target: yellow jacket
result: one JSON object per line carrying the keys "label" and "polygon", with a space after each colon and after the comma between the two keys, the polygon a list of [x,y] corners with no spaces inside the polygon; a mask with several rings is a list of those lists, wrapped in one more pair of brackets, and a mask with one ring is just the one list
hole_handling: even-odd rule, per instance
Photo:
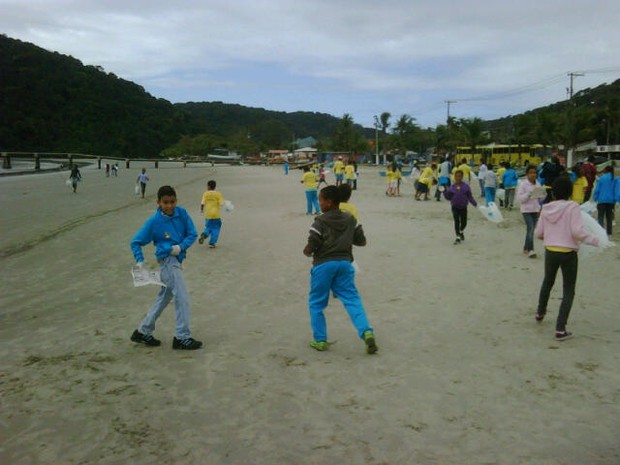
{"label": "yellow jacket", "polygon": [[204,192],[202,197],[201,204],[204,208],[205,218],[210,219],[215,219],[220,218],[220,206],[224,205],[224,199],[221,193],[217,191],[213,190],[208,190]]}

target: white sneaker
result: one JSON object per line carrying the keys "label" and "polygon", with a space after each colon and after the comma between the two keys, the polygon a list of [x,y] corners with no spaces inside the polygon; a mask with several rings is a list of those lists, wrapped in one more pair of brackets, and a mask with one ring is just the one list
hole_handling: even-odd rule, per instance
{"label": "white sneaker", "polygon": [[535,258],[537,257],[536,253],[532,250],[530,252],[529,250],[528,257],[531,258]]}

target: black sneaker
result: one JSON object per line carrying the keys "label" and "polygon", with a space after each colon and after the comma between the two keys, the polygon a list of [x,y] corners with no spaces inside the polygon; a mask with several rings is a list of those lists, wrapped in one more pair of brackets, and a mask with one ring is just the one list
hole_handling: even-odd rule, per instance
{"label": "black sneaker", "polygon": [[136,343],[140,343],[149,346],[161,346],[161,341],[155,338],[151,335],[145,335],[141,333],[136,329],[131,336],[130,340]]}
{"label": "black sneaker", "polygon": [[461,241],[465,241],[465,237],[463,233],[461,232],[459,235],[459,237]]}
{"label": "black sneaker", "polygon": [[460,237],[457,237],[454,242],[453,244],[455,245],[460,244],[461,240]]}
{"label": "black sneaker", "polygon": [[203,244],[206,238],[206,236],[204,232],[202,233],[201,233],[198,239],[199,244]]}
{"label": "black sneaker", "polygon": [[543,313],[536,313],[535,318],[536,321],[538,322],[542,322],[545,316],[545,314]]}
{"label": "black sneaker", "polygon": [[555,334],[555,339],[559,341],[563,341],[572,337],[573,335],[572,333],[565,330],[566,331],[556,331]]}
{"label": "black sneaker", "polygon": [[182,339],[177,339],[175,336],[173,339],[172,348],[176,350],[196,350],[202,347],[203,343],[192,338]]}

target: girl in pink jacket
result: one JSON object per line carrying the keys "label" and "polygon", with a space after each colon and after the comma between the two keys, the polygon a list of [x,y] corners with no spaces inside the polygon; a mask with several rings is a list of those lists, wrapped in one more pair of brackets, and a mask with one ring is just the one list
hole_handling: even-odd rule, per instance
{"label": "girl in pink jacket", "polygon": [[544,279],[540,290],[536,321],[540,322],[544,319],[551,290],[554,284],[558,269],[561,268],[563,279],[563,295],[556,323],[555,339],[561,341],[570,338],[573,334],[565,329],[574,298],[578,264],[577,252],[580,241],[595,246],[599,246],[599,239],[586,232],[584,228],[579,205],[575,202],[568,200],[572,193],[572,184],[568,176],[560,176],[553,182],[552,189],[555,201],[543,205],[538,223],[535,229],[535,236],[544,241],[545,251],[545,270]]}
{"label": "girl in pink jacket", "polygon": [[540,203],[540,197],[534,194],[536,187],[539,191],[541,187],[537,180],[537,169],[535,165],[529,165],[526,170],[526,179],[519,184],[517,191],[517,198],[520,204],[520,210],[523,216],[526,226],[526,233],[523,253],[531,258],[535,258],[536,254],[534,251],[534,230],[537,224],[539,212],[541,208]]}

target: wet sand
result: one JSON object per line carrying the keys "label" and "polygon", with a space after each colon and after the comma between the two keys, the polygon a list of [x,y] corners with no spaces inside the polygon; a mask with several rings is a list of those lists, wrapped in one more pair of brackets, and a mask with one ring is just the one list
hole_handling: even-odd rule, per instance
{"label": "wet sand", "polygon": [[[331,300],[327,313],[331,350],[319,354],[308,346],[311,337],[307,308],[310,260],[301,254],[312,218],[305,215],[305,196],[296,171],[285,177],[279,167],[228,166],[155,169],[146,165],[152,177],[145,201],[132,195],[139,166],[110,178],[94,168],[82,168],[84,179],[75,195],[64,183],[68,172],[0,178],[2,241],[0,317],[0,465],[57,464],[376,464],[620,464],[620,317],[619,306],[620,246],[580,263],[576,298],[568,325],[576,337],[560,343],[552,338],[561,292],[560,276],[552,293],[548,319],[537,325],[533,318],[543,267],[540,241],[535,241],[539,259],[527,259],[521,253],[525,227],[518,211],[507,212],[505,222],[494,226],[471,207],[465,243],[453,246],[452,218],[447,201],[414,202],[410,185],[403,185],[403,198],[386,198],[383,179],[374,167],[364,167],[354,197],[369,244],[354,251],[361,270],[356,279],[381,351],[376,356],[367,356],[340,302]],[[192,302],[192,332],[206,347],[191,353],[171,350],[175,312],[171,305],[160,318],[155,335],[164,341],[160,348],[149,348],[131,343],[128,338],[155,298],[156,287],[133,288],[129,271],[133,260],[128,244],[132,236],[154,210],[157,186],[172,184],[200,230],[204,221],[199,211],[200,197],[211,177],[236,209],[222,213],[224,223],[218,249],[194,244],[183,267]],[[151,246],[146,248],[147,262],[154,263]]]}

